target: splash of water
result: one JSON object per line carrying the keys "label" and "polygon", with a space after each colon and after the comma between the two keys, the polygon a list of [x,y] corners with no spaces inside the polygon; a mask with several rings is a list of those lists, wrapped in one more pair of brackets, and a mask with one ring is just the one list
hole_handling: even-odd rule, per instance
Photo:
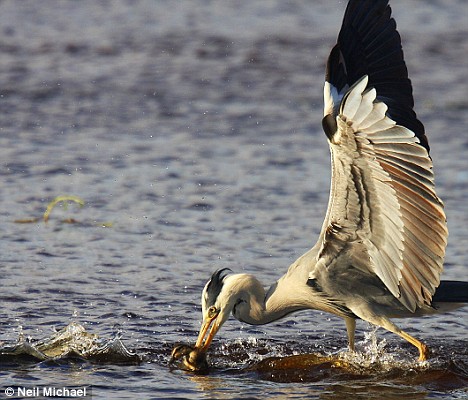
{"label": "splash of water", "polygon": [[127,363],[137,363],[141,360],[137,354],[130,351],[125,347],[121,340],[122,333],[119,329],[113,338],[109,340],[101,339],[95,334],[90,333],[81,325],[75,322],[71,323],[51,336],[37,341],[25,340],[23,332],[21,329],[18,338],[17,343],[11,346],[1,346],[0,353],[3,359],[28,356],[32,357],[40,361],[77,358],[94,362]]}
{"label": "splash of water", "polygon": [[393,351],[387,353],[386,348],[387,343],[385,339],[379,340],[377,334],[378,327],[372,327],[372,329],[364,334],[365,336],[363,341],[357,344],[356,351],[352,352],[348,351],[340,352],[337,356],[342,360],[347,363],[349,367],[356,373],[367,373],[371,372],[386,373],[397,370],[402,371],[412,371],[416,370],[421,371],[426,370],[429,366],[429,361],[421,362],[416,360],[413,356],[409,357],[401,357]]}

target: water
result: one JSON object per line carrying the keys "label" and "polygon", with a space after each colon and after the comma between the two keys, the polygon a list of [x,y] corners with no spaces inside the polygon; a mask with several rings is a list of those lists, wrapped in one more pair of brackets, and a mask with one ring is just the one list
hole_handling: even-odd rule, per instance
{"label": "water", "polygon": [[[0,7],[0,112],[1,208],[1,293],[0,346],[11,350],[23,342],[22,355],[8,353],[1,357],[0,386],[90,385],[94,398],[324,398],[463,398],[467,396],[468,370],[466,310],[429,318],[399,321],[400,326],[429,344],[435,356],[426,364],[415,363],[415,350],[395,336],[358,323],[358,356],[348,359],[343,321],[317,312],[302,312],[268,326],[252,327],[230,320],[218,335],[209,357],[213,368],[208,375],[193,375],[167,366],[175,342],[194,342],[200,325],[200,293],[213,270],[224,267],[256,274],[267,286],[284,273],[290,263],[314,243],[322,223],[329,191],[329,154],[321,127],[323,70],[325,59],[336,38],[344,8],[341,1],[211,2],[201,1],[109,2],[1,2]],[[468,190],[466,72],[468,37],[466,27],[466,2],[441,0],[408,9],[406,0],[392,1],[415,91],[417,113],[426,126],[436,170],[438,193],[445,200],[450,234],[444,279],[466,279],[468,235],[466,205]],[[85,353],[63,351],[53,359],[24,355],[74,326],[66,344]],[[48,222],[18,223],[14,221],[41,217],[50,201],[60,195],[75,195],[86,201],[85,207],[56,205]],[[99,349],[108,351],[104,357],[94,358]]]}

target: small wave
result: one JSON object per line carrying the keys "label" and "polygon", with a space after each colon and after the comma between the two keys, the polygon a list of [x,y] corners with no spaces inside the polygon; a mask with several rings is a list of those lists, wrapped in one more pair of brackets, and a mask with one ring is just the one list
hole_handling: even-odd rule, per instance
{"label": "small wave", "polygon": [[16,362],[20,362],[26,358],[39,361],[75,359],[81,359],[92,362],[101,363],[135,364],[141,361],[138,355],[128,350],[124,345],[121,340],[119,331],[113,338],[108,340],[102,339],[95,334],[90,333],[80,324],[73,322],[68,325],[50,337],[35,341],[31,339],[25,339],[21,333],[16,344],[0,346],[0,361],[3,363]]}

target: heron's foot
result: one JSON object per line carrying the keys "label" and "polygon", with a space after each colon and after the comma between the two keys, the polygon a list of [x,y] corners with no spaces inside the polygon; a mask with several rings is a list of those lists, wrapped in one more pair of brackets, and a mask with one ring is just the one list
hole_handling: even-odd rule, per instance
{"label": "heron's foot", "polygon": [[388,320],[387,320],[383,326],[387,329],[395,333],[401,337],[406,340],[418,349],[419,353],[419,357],[418,361],[423,362],[421,361],[425,361],[429,358],[430,352],[428,346],[423,343],[417,339],[413,337],[407,333],[401,330]]}
{"label": "heron's foot", "polygon": [[418,361],[423,362],[421,361],[425,361],[429,358],[430,354],[430,351],[428,346],[421,342],[419,342],[419,347],[418,345],[419,353],[419,357]]}

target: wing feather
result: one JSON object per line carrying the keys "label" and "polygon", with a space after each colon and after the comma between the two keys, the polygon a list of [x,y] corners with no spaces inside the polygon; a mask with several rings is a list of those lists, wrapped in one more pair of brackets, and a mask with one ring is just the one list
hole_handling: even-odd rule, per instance
{"label": "wing feather", "polygon": [[384,117],[388,108],[385,103],[379,102],[381,103],[374,103],[374,106],[372,110],[360,124],[359,127],[360,125],[361,130],[364,130],[368,128]]}
{"label": "wing feather", "polygon": [[354,85],[352,89],[347,92],[347,94],[341,104],[341,109],[340,111],[342,115],[346,116],[349,120],[353,120],[356,113],[360,107],[363,100],[362,94],[367,86],[367,79],[359,81]]}
{"label": "wing feather", "polygon": [[359,107],[353,117],[353,124],[360,125],[368,116],[372,111],[374,106],[373,101],[376,97],[376,93],[375,88],[363,93],[361,103]]}
{"label": "wing feather", "polygon": [[[353,254],[357,254],[354,261],[359,266],[378,276],[391,293],[407,308],[412,311],[430,302],[440,279],[447,240],[446,221],[442,203],[435,193],[432,163],[426,147],[420,144],[420,139],[409,129],[398,124],[386,114],[388,108],[379,98],[376,90],[368,87],[368,79],[365,75],[353,85],[343,97],[336,117],[336,131],[329,137],[332,156],[332,182],[329,206],[321,235],[323,243],[318,258],[322,261],[321,265],[337,265],[337,261],[346,247],[346,260],[353,262]],[[333,235],[326,235],[332,225],[341,229]],[[367,256],[363,256],[363,248]]]}

